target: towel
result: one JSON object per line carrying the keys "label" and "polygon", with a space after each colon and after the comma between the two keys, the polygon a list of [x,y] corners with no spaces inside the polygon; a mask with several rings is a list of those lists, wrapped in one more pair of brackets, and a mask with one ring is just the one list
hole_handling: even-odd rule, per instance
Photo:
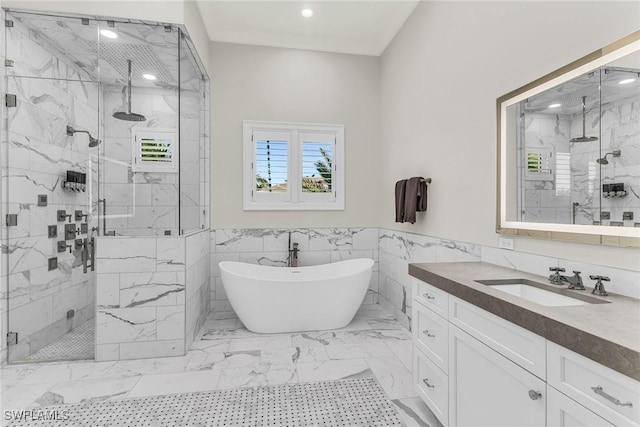
{"label": "towel", "polygon": [[405,179],[396,182],[395,187],[395,205],[396,217],[395,222],[400,222],[400,223],[404,222],[405,197],[405,191],[407,180]]}
{"label": "towel", "polygon": [[404,202],[404,222],[416,223],[416,211],[426,211],[426,183],[422,177],[411,177],[406,184]]}
{"label": "towel", "polygon": [[428,189],[427,183],[424,179],[420,179],[419,183],[418,194],[417,211],[423,212],[427,210],[427,187]]}

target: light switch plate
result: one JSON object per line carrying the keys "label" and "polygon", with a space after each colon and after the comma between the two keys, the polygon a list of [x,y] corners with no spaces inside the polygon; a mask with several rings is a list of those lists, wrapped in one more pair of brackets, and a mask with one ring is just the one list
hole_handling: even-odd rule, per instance
{"label": "light switch plate", "polygon": [[499,240],[499,247],[503,249],[512,250],[514,250],[515,244],[514,238],[510,238],[502,237]]}

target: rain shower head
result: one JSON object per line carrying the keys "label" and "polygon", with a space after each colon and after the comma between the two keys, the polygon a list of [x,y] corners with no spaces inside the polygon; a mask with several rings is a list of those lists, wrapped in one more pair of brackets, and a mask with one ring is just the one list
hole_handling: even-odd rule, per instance
{"label": "rain shower head", "polygon": [[145,116],[132,112],[131,109],[132,85],[131,86],[132,74],[132,61],[128,59],[128,83],[127,90],[128,94],[127,105],[127,112],[115,112],[113,115],[114,118],[121,120],[128,121],[140,122],[146,120]]}
{"label": "rain shower head", "polygon": [[68,136],[72,136],[76,133],[85,133],[87,134],[89,138],[89,142],[88,146],[91,147],[95,147],[99,145],[100,144],[100,140],[93,137],[89,132],[89,131],[84,130],[80,130],[74,129],[71,125],[67,125],[66,130],[66,132]]}
{"label": "rain shower head", "polygon": [[597,141],[599,137],[587,137],[586,134],[586,96],[582,96],[582,129],[583,131],[582,136],[574,138],[573,138],[569,141],[573,143],[576,142],[588,142]]}
{"label": "rain shower head", "polygon": [[609,164],[609,160],[608,162],[607,157],[610,153],[612,156],[613,157],[620,157],[621,155],[621,150],[615,150],[609,153],[605,153],[605,155],[601,158],[597,159],[596,162],[601,165],[605,165]]}

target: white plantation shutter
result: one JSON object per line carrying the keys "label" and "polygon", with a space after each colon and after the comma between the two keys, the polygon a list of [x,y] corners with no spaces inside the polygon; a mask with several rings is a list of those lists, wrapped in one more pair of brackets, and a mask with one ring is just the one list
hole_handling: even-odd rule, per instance
{"label": "white plantation shutter", "polygon": [[153,172],[178,173],[178,154],[177,135],[175,129],[133,129],[132,138],[133,149],[132,172]]}

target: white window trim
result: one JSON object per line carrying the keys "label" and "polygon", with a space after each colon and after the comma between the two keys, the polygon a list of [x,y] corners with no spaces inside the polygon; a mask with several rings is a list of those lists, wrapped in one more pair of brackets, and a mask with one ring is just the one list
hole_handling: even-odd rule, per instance
{"label": "white window trim", "polygon": [[[337,124],[324,124],[244,120],[243,125],[243,210],[344,210],[345,199],[344,182],[345,171],[344,166],[345,151],[344,146],[344,126]],[[266,201],[264,196],[258,200],[254,197],[255,181],[254,163],[255,155],[255,145],[251,137],[255,131],[277,131],[289,133],[289,183],[289,200]],[[330,134],[335,137],[334,153],[332,163],[334,174],[332,178],[332,186],[335,192],[335,197],[327,198],[325,194],[318,194],[324,201],[310,201],[311,198],[301,192],[301,180],[299,168],[302,154],[300,148],[299,133],[324,134]]]}
{"label": "white window trim", "polygon": [[[131,132],[132,154],[132,172],[137,173],[144,173],[148,172],[157,173],[178,173],[179,158],[179,144],[176,129],[168,128],[159,128],[133,127]],[[172,139],[172,160],[170,163],[158,164],[158,165],[138,163],[138,158],[140,143],[136,140],[144,135],[163,135]]]}

